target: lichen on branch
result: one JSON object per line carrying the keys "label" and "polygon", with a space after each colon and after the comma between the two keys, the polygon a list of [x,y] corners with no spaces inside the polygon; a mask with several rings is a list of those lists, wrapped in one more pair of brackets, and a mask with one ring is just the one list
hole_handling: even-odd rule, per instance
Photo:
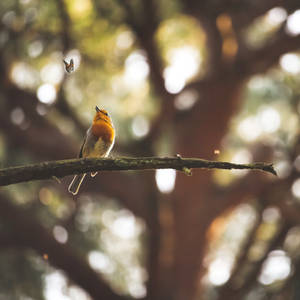
{"label": "lichen on branch", "polygon": [[197,158],[182,158],[179,156],[174,157],[148,157],[134,158],[122,157],[111,159],[113,158],[88,158],[52,161],[22,166],[12,167],[0,169],[0,186],[2,186],[24,182],[63,177],[68,175],[98,171],[118,171],[135,170],[174,169],[185,172],[186,169],[240,169],[261,170],[276,175],[276,172],[273,167],[273,164],[265,163],[238,164],[227,162],[205,160]]}

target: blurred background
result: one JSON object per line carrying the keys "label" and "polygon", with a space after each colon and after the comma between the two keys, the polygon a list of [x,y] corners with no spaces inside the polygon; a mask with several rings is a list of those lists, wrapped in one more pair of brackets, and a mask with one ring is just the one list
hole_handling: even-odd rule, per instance
{"label": "blurred background", "polygon": [[[243,163],[255,161],[274,162],[278,177],[259,172],[194,170],[192,177],[170,170],[115,172],[102,172],[94,179],[87,177],[76,198],[66,191],[72,177],[11,185],[0,189],[0,300],[79,300],[102,299],[111,300],[134,299],[164,300],[271,299],[300,299],[300,126],[300,0],[216,0],[212,1],[180,0],[54,0],[5,0],[0,3],[0,168],[37,162],[77,157],[86,129],[91,125],[95,104],[110,111],[117,132],[116,143],[111,156],[182,156]],[[69,62],[73,57],[75,70],[69,74],[65,72],[63,59]]]}

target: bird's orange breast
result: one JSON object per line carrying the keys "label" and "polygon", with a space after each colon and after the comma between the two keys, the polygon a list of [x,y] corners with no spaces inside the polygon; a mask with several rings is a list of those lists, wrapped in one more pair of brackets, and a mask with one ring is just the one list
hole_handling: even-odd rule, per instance
{"label": "bird's orange breast", "polygon": [[101,138],[102,138],[104,142],[111,143],[114,141],[115,135],[115,131],[112,125],[109,123],[103,120],[98,120],[95,122],[93,122],[92,128],[92,132],[96,137]]}

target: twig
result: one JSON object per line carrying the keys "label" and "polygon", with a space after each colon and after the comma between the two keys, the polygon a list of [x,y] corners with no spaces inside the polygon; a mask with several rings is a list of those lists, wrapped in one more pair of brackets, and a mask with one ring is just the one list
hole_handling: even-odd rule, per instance
{"label": "twig", "polygon": [[248,169],[265,171],[276,175],[276,172],[273,167],[273,164],[266,163],[236,164],[227,162],[211,161],[201,159],[193,158],[163,157],[165,158],[153,157],[131,158],[123,157],[114,159],[92,158],[75,159],[45,162],[23,166],[13,167],[4,169],[0,169],[0,186],[3,186],[17,183],[51,178],[54,176],[61,177],[74,174],[98,171],[144,170],[155,169],[166,169],[168,168],[183,171],[186,169],[196,168],[209,169]]}

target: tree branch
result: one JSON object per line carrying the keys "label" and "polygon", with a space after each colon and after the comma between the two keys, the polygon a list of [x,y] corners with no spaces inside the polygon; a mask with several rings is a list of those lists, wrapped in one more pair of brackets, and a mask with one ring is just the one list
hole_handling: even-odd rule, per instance
{"label": "tree branch", "polygon": [[[255,74],[264,72],[270,68],[273,65],[277,63],[281,55],[293,51],[297,51],[300,47],[300,34],[294,36],[290,36],[287,34],[285,34],[284,27],[279,29],[277,35],[275,35],[273,39],[263,47],[259,49],[250,52],[249,55],[240,58],[240,59],[236,64],[236,69],[240,69],[240,75],[246,77]],[[241,69],[242,65],[243,69]]]}
{"label": "tree branch", "polygon": [[12,167],[4,169],[0,169],[0,186],[29,181],[45,179],[49,179],[53,177],[61,177],[74,174],[98,171],[143,170],[158,169],[165,169],[169,168],[182,171],[189,175],[191,174],[190,169],[192,168],[215,169],[248,169],[265,171],[276,175],[276,171],[274,169],[272,164],[266,163],[236,164],[227,162],[211,161],[195,158],[167,157],[163,158],[155,157],[131,158],[122,157],[117,159],[89,158],[77,159],[54,161],[46,162],[24,166]]}

